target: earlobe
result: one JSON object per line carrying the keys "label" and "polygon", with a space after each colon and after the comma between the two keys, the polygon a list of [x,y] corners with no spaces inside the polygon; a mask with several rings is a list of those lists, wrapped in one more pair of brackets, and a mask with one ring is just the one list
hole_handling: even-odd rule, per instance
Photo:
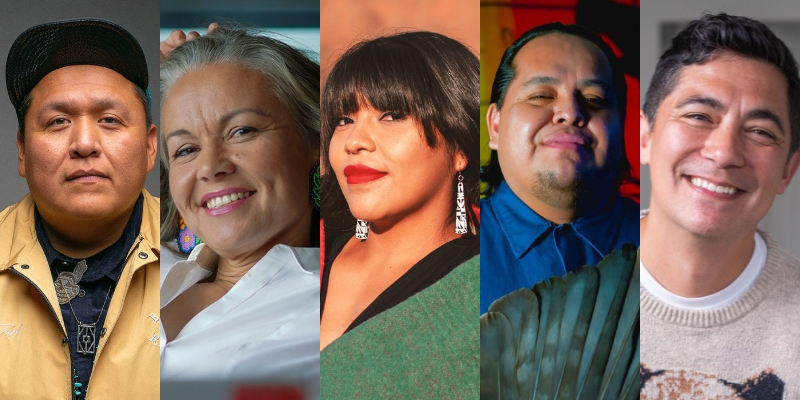
{"label": "earlobe", "polygon": [[455,155],[455,171],[459,172],[464,170],[466,167],[468,162],[467,158],[462,151],[457,151]]}
{"label": "earlobe", "polygon": [[25,164],[24,160],[25,158],[25,154],[24,139],[20,131],[18,131],[17,136],[16,143],[18,151],[18,172],[21,177],[26,178],[25,168]]}
{"label": "earlobe", "polygon": [[650,127],[650,123],[648,120],[646,115],[640,110],[640,163],[643,165],[648,165],[650,162],[650,154],[651,144],[650,142],[652,133]]}
{"label": "earlobe", "polygon": [[497,107],[497,103],[492,103],[489,107],[486,116],[486,120],[488,128],[489,134],[489,148],[493,150],[497,150],[498,144],[499,129],[500,117],[500,111]]}

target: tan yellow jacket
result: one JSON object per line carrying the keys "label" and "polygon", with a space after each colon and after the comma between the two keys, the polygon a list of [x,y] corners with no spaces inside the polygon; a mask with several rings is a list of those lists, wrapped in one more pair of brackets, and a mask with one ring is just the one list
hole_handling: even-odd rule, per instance
{"label": "tan yellow jacket", "polygon": [[[73,384],[69,344],[66,340],[64,324],[49,266],[35,233],[33,200],[29,194],[18,203],[7,208],[0,213],[0,399],[73,399]],[[159,393],[159,251],[159,200],[154,198],[145,189],[142,222],[140,233],[129,252],[121,277],[111,299],[105,323],[106,333],[99,340],[93,371],[88,384],[87,399],[159,399]]]}

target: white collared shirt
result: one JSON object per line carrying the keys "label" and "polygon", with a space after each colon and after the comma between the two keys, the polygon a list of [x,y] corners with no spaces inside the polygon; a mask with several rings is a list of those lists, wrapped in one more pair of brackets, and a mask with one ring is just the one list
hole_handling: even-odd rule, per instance
{"label": "white collared shirt", "polygon": [[[300,248],[277,245],[252,267],[225,295],[192,318],[172,341],[167,341],[162,326],[161,333],[161,380],[228,380],[273,382],[283,384],[298,384],[304,387],[307,398],[319,397],[319,328],[320,312],[319,301],[320,289],[319,260],[320,250],[316,248]],[[203,244],[199,244],[185,261],[180,261],[168,268],[162,266],[161,309],[194,284],[210,276],[216,263],[216,254]]]}

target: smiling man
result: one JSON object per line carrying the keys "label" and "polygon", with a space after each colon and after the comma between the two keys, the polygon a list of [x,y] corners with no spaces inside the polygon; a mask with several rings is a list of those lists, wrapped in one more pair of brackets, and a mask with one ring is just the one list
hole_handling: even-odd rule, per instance
{"label": "smiling man", "polygon": [[0,398],[158,398],[159,388],[159,271],[158,267],[159,203],[142,188],[147,174],[155,165],[157,129],[151,122],[146,60],[136,39],[124,29],[107,21],[86,19],[56,22],[33,27],[18,36],[7,58],[6,81],[9,97],[16,110],[19,127],[17,138],[19,174],[27,180],[30,194],[0,214],[0,320],[5,339],[0,341],[0,349],[5,367],[0,369]]}
{"label": "smiling man", "polygon": [[646,96],[640,123],[641,163],[651,165],[652,200],[641,221],[641,322],[642,398],[655,399],[676,397],[786,399],[800,398],[800,324],[796,323],[800,314],[800,261],[780,248],[773,238],[756,228],[778,195],[785,191],[800,164],[800,82],[797,65],[789,49],[762,22],[721,14],[707,15],[689,24],[673,39],[672,47],[661,56]]}
{"label": "smiling man", "polygon": [[493,301],[514,290],[533,285],[552,276],[561,276],[586,264],[594,265],[612,250],[626,243],[639,244],[637,215],[639,207],[635,202],[619,197],[618,186],[631,170],[624,152],[622,130],[627,90],[623,72],[609,46],[597,35],[581,27],[554,23],[535,28],[522,35],[504,54],[495,77],[487,119],[492,157],[483,174],[487,184],[487,198],[482,201],[481,280],[481,313],[485,313]]}

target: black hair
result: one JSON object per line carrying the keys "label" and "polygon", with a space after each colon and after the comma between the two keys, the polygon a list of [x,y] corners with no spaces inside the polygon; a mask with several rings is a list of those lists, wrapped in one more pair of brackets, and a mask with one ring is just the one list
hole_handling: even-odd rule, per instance
{"label": "black hair", "polygon": [[652,129],[658,108],[663,100],[669,95],[676,85],[680,73],[686,66],[703,64],[709,61],[715,56],[728,52],[748,58],[765,61],[777,67],[784,75],[788,82],[788,96],[791,132],[790,157],[800,147],[800,80],[797,63],[788,47],[763,23],[748,18],[728,15],[724,13],[714,15],[705,13],[700,19],[691,22],[673,38],[671,47],[660,57],[646,95],[643,109]]}
{"label": "black hair", "polygon": [[[565,25],[561,23],[548,23],[534,28],[522,34],[503,54],[493,82],[490,103],[496,103],[498,110],[502,108],[507,89],[515,77],[514,59],[521,48],[533,39],[550,34],[557,33],[574,36],[584,39],[596,45],[603,53],[608,60],[611,67],[613,83],[618,105],[618,111],[621,128],[625,123],[625,113],[627,102],[627,86],[624,75],[624,71],[618,59],[609,45],[603,41],[601,37],[587,28],[577,25]],[[492,150],[489,162],[483,168],[481,178],[486,184],[484,195],[491,195],[499,186],[503,179],[503,175],[496,150]],[[618,170],[617,185],[631,178],[631,166],[626,155],[624,143],[624,135],[621,135],[621,143],[609,145],[619,145],[621,149],[621,157]]]}
{"label": "black hair", "polygon": [[[480,112],[479,87],[480,67],[478,57],[460,42],[436,33],[419,31],[381,37],[358,43],[344,53],[330,72],[322,95],[321,108],[322,161],[325,174],[322,183],[322,202],[326,219],[348,209],[347,205],[330,164],[328,155],[331,139],[339,117],[357,112],[364,105],[383,111],[397,111],[411,116],[422,128],[427,143],[432,149],[443,144],[450,151],[461,151],[468,163],[462,172],[467,202],[479,205],[479,148]],[[454,200],[457,180],[455,175],[452,182]],[[477,225],[477,219],[471,221]]]}

